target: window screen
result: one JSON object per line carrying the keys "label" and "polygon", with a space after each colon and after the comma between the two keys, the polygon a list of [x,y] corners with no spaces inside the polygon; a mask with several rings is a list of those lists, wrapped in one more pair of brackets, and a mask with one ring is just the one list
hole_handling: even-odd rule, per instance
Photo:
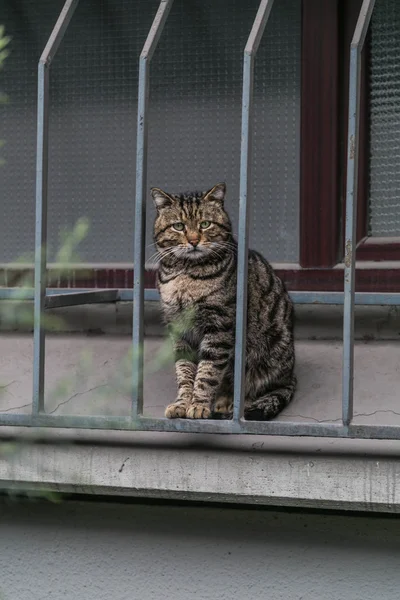
{"label": "window screen", "polygon": [[370,193],[369,216],[369,234],[373,236],[387,237],[400,236],[400,2],[396,0],[379,0],[375,5],[371,26],[370,96]]}
{"label": "window screen", "polygon": [[[51,68],[50,157],[49,196],[49,260],[53,260],[61,229],[70,228],[79,216],[89,217],[90,231],[79,252],[83,261],[102,264],[131,262],[133,257],[133,235],[138,57],[158,5],[157,0],[81,0]],[[148,183],[172,191],[207,188],[224,179],[228,186],[228,208],[237,226],[243,49],[258,7],[258,0],[176,0],[152,63]],[[254,203],[252,211],[251,244],[274,261],[297,261],[298,254],[301,4],[299,0],[281,0],[275,3],[256,61],[255,94],[255,128],[252,178]],[[0,0],[0,13],[8,34],[12,36],[11,54],[1,75],[1,87],[9,95],[9,103],[1,108],[2,114],[0,136],[6,143],[2,153],[7,163],[0,171],[2,194],[2,218],[0,222],[0,262],[10,261],[34,250],[35,165],[37,61],[63,4],[61,0]],[[151,242],[153,210],[149,196],[147,244]]]}

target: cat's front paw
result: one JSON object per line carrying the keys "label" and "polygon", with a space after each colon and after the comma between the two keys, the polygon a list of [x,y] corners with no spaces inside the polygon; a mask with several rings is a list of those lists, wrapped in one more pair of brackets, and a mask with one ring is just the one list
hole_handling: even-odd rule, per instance
{"label": "cat's front paw", "polygon": [[190,419],[208,419],[211,412],[209,406],[205,404],[201,403],[194,403],[189,406],[186,412],[186,417]]}
{"label": "cat's front paw", "polygon": [[186,417],[187,405],[187,401],[178,400],[177,401],[167,406],[166,410],[165,411],[165,417],[168,418],[184,418]]}
{"label": "cat's front paw", "polygon": [[233,398],[229,396],[219,396],[216,401],[213,409],[215,413],[224,414],[232,414],[233,410]]}
{"label": "cat's front paw", "polygon": [[214,419],[228,419],[226,420],[232,419],[233,411],[233,398],[230,396],[220,396],[216,400],[212,409],[211,418]]}

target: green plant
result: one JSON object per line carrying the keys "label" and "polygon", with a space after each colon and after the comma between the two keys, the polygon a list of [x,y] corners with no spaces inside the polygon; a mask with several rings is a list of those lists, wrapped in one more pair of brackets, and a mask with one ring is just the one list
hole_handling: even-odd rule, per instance
{"label": "green plant", "polygon": [[[8,48],[11,38],[5,35],[5,29],[3,25],[0,25],[0,71],[2,68],[5,60],[9,54],[9,50]],[[0,91],[0,104],[7,102],[7,96]],[[4,140],[0,140],[0,150],[5,144]],[[4,163],[4,159],[0,158],[0,166]]]}
{"label": "green plant", "polygon": [[5,35],[5,29],[3,25],[0,25],[0,67],[1,69],[5,60],[9,54],[9,51],[7,47],[12,39],[10,37]]}
{"label": "green plant", "polygon": [[[20,324],[30,329],[34,328],[32,306],[29,300],[33,285],[31,274],[26,274],[26,270],[21,267],[21,275],[15,283],[15,287],[9,300],[0,303],[0,326]],[[71,398],[86,393],[77,390],[86,389],[88,380],[93,371],[93,361],[89,351],[84,351],[77,361],[78,366],[75,372],[69,373],[67,377],[61,378],[47,392],[46,404],[50,401],[51,407],[49,412],[54,413]],[[78,264],[80,260],[78,248],[88,234],[90,224],[86,218],[79,218],[72,230],[63,230],[60,235],[60,246],[55,255],[57,269],[55,276],[61,280],[72,264]],[[130,397],[132,390],[132,361],[134,353],[143,353],[143,348],[131,348],[119,363],[112,379],[103,385],[96,386],[96,393],[111,400],[116,391]],[[145,371],[147,375],[154,373],[168,363],[173,363],[171,343],[167,340],[157,355],[149,364],[145,365]],[[22,450],[24,443],[20,440],[4,442],[0,440],[0,460],[12,461]],[[46,332],[63,331],[65,325],[62,319],[54,313],[44,315],[43,324]],[[5,35],[5,27],[0,25],[0,71],[9,53],[10,37]],[[191,312],[186,312],[171,328],[172,335],[179,335],[182,330],[188,328],[188,321],[194,317]],[[26,495],[45,498],[53,502],[59,502],[61,498],[60,494],[46,490],[37,490],[33,493],[26,490]],[[14,269],[33,262],[33,256],[23,256],[8,266]],[[0,400],[7,392],[10,382],[3,385],[0,381]],[[20,497],[22,490],[10,488],[10,496]],[[30,442],[42,435],[38,428],[30,438]],[[0,102],[7,102],[6,95],[0,93]],[[4,142],[0,141],[0,149],[4,146]],[[112,428],[112,417],[109,424]],[[8,413],[12,409],[6,409]],[[0,160],[0,164],[5,162]]]}
{"label": "green plant", "polygon": [[[95,371],[93,357],[87,349],[81,352],[76,361],[76,367],[71,367],[66,377],[58,376],[51,386],[46,389],[46,407],[49,414],[56,414],[59,408],[74,398],[86,398],[85,394],[91,391],[91,400],[98,398],[102,401],[102,414],[109,417],[109,426],[113,428],[113,399],[118,395],[130,398],[132,391],[132,362],[134,353],[140,354],[144,351],[142,347],[131,348],[122,356],[111,377],[97,385],[90,382]],[[23,324],[32,330],[33,326],[32,303],[27,301],[32,291],[32,282],[31,275],[26,275],[23,270],[9,301],[0,302],[0,320],[1,324],[14,323]],[[59,249],[55,254],[57,263],[57,276],[61,279],[71,268],[71,264],[81,263],[78,248],[89,233],[89,222],[84,218],[78,219],[71,231],[62,231]],[[167,339],[153,358],[144,365],[145,376],[150,376],[167,365],[173,363],[173,356],[171,342]],[[0,442],[0,458],[12,464],[24,447],[22,439],[11,442]],[[181,335],[182,331],[187,330],[194,316],[191,310],[182,313],[180,319],[170,327],[172,337]],[[44,327],[47,332],[63,331],[65,327],[63,320],[52,311],[44,315]],[[44,490],[35,490],[35,492],[26,492],[53,502],[60,501],[60,495]],[[32,263],[33,257],[25,256],[13,263],[14,267],[20,263]],[[0,401],[3,394],[8,393],[9,382],[0,383]],[[41,437],[44,432],[37,428],[30,437],[30,442]],[[21,488],[13,490],[11,486],[9,491],[11,496],[17,498],[21,496]],[[29,399],[26,408],[30,406]],[[7,413],[12,412],[7,408]]]}

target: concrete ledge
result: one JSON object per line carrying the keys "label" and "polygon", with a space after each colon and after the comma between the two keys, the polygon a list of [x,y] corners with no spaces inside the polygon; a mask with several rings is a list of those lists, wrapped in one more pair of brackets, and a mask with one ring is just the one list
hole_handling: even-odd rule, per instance
{"label": "concrete ledge", "polygon": [[[0,490],[48,491],[102,495],[212,501],[261,505],[323,508],[400,513],[400,462],[393,444],[383,443],[375,447],[379,453],[368,457],[361,454],[325,453],[314,439],[314,448],[304,451],[308,444],[301,443],[304,452],[298,452],[294,440],[294,451],[283,451],[278,440],[236,439],[212,436],[195,437],[166,434],[157,437],[139,433],[131,444],[89,443],[70,443],[61,436],[59,442],[32,443],[27,440],[18,442],[0,442]],[[343,447],[343,441],[339,440],[336,448]]]}
{"label": "concrete ledge", "polygon": [[[132,302],[119,302],[107,304],[93,304],[65,307],[48,310],[47,314],[55,319],[54,326],[56,330],[65,333],[91,333],[115,335],[130,335],[132,331]],[[296,305],[295,339],[337,340],[342,338],[343,320],[343,305]],[[400,340],[400,306],[368,306],[356,305],[355,310],[355,335],[357,340]],[[0,316],[0,331],[22,333],[33,332],[33,303],[28,301],[17,303],[4,299]],[[159,302],[145,302],[145,336],[163,336],[165,331],[161,318]]]}

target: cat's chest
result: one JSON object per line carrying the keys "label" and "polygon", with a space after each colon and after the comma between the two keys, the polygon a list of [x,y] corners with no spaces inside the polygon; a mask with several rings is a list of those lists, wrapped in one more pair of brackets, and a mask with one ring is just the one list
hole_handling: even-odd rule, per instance
{"label": "cat's chest", "polygon": [[195,304],[202,301],[214,291],[215,283],[213,286],[211,282],[199,279],[195,279],[185,274],[181,274],[169,280],[159,281],[159,289],[162,303],[172,309],[174,308],[178,309]]}
{"label": "cat's chest", "polygon": [[182,274],[159,283],[159,287],[161,299],[166,305],[186,305],[198,301],[200,294],[199,286],[189,276]]}

